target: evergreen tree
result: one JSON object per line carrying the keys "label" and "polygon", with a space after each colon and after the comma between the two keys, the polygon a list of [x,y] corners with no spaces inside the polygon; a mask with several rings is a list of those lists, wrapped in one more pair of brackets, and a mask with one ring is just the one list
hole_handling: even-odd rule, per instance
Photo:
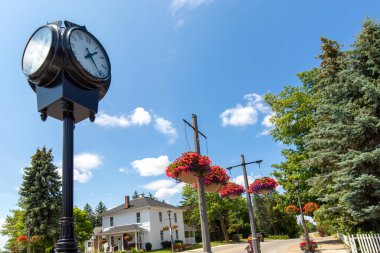
{"label": "evergreen tree", "polygon": [[95,214],[95,226],[98,227],[102,226],[102,213],[106,211],[107,211],[107,207],[104,205],[102,201],[100,201],[95,209],[94,216]]}
{"label": "evergreen tree", "polygon": [[42,236],[45,241],[55,242],[58,238],[59,232],[59,218],[60,214],[62,197],[60,176],[56,167],[53,163],[53,159],[52,150],[47,150],[44,146],[42,149],[38,149],[32,158],[31,167],[24,168],[23,181],[21,185],[19,194],[20,196],[19,205],[25,212],[25,223],[31,230],[31,234],[34,235]]}
{"label": "evergreen tree", "polygon": [[338,226],[340,230],[353,232],[360,231],[380,231],[380,175],[379,171],[380,163],[380,88],[380,25],[368,20],[364,22],[363,30],[357,37],[352,50],[342,53],[338,43],[327,39],[322,40],[321,70],[318,83],[315,88],[315,96],[318,100],[318,105],[314,117],[316,125],[307,136],[306,142],[310,157],[308,162],[309,168],[317,168],[321,172],[311,179],[312,191],[324,204],[316,215],[321,219],[328,220],[331,225]]}
{"label": "evergreen tree", "polygon": [[132,199],[136,199],[139,198],[140,195],[137,190],[135,190],[132,196]]}
{"label": "evergreen tree", "polygon": [[90,220],[93,228],[97,227],[96,226],[96,222],[95,213],[93,211],[91,206],[87,203],[85,204],[87,205],[85,205],[83,210],[87,212],[88,216],[88,217]]}

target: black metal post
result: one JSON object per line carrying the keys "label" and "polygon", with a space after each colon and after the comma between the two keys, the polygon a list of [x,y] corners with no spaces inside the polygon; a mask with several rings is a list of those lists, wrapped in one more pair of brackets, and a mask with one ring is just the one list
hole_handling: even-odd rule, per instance
{"label": "black metal post", "polygon": [[55,245],[55,250],[60,253],[73,252],[79,252],[77,244],[74,235],[73,199],[73,139],[74,125],[73,108],[73,103],[66,100],[62,100],[61,105],[63,112],[63,151],[62,174],[62,192],[63,196],[62,201],[62,215],[60,219],[60,224],[61,228],[60,233],[60,237],[58,241]]}
{"label": "black metal post", "polygon": [[169,221],[169,228],[171,240],[171,252],[174,252],[174,248],[173,235],[172,230],[171,215],[171,211],[169,210],[166,212],[168,213]]}
{"label": "black metal post", "polygon": [[298,200],[299,207],[300,209],[301,220],[304,231],[305,239],[307,243],[308,247],[308,251],[311,252],[311,243],[309,238],[309,234],[304,217],[302,209],[302,206],[299,191],[299,186],[297,181],[296,184],[296,189]]}
{"label": "black metal post", "polygon": [[[207,253],[212,253],[211,248],[209,232],[209,227],[208,223],[206,206],[205,197],[204,183],[201,176],[199,176],[198,179],[197,184],[198,190],[199,206],[200,212],[201,230],[203,246],[203,251]],[[194,113],[192,116],[192,120],[194,132],[194,137],[195,149],[198,154],[200,154],[199,135],[198,127],[197,122],[197,117]]]}
{"label": "black metal post", "polygon": [[249,212],[250,223],[253,240],[253,242],[254,252],[261,253],[260,244],[260,242],[258,238],[257,237],[257,233],[256,226],[254,218],[253,205],[251,201],[251,197],[249,191],[248,177],[247,176],[245,159],[243,154],[241,154],[242,165],[244,178],[245,186],[245,190],[246,194],[247,204]]}

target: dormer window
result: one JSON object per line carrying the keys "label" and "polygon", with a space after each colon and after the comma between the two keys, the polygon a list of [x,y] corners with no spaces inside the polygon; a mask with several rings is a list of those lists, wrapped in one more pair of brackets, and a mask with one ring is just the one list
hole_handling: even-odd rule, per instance
{"label": "dormer window", "polygon": [[162,212],[159,212],[159,222],[162,222]]}
{"label": "dormer window", "polygon": [[110,217],[110,227],[113,227],[114,225],[114,217]]}
{"label": "dormer window", "polygon": [[136,215],[136,223],[140,223],[141,221],[140,212],[137,212]]}

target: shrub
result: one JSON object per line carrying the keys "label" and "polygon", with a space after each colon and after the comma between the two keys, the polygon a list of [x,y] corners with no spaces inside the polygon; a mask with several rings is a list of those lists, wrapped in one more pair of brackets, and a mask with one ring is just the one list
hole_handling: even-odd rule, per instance
{"label": "shrub", "polygon": [[183,240],[175,240],[174,243],[176,244],[180,243],[183,244]]}
{"label": "shrub", "polygon": [[171,242],[169,241],[162,241],[161,244],[163,248],[171,248]]}
{"label": "shrub", "polygon": [[147,251],[151,251],[152,247],[152,244],[149,242],[148,241],[145,245],[145,247]]}
{"label": "shrub", "polygon": [[54,253],[54,248],[55,247],[51,246],[45,249],[45,253]]}

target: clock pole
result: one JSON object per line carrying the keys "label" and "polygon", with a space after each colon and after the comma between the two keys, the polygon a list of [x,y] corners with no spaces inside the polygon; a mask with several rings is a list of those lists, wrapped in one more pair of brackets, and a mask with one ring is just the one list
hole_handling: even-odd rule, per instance
{"label": "clock pole", "polygon": [[[37,106],[43,121],[50,117],[63,121],[63,145],[62,168],[62,209],[60,222],[60,235],[58,241],[54,246],[57,253],[79,253],[78,245],[75,239],[74,230],[73,203],[73,189],[74,173],[73,169],[74,127],[76,123],[89,118],[92,123],[98,110],[98,104],[107,92],[111,81],[110,62],[105,50],[98,40],[88,32],[86,28],[67,21],[63,22],[66,26],[62,28],[62,22],[58,21],[41,27],[30,38],[24,50],[22,65],[23,71],[27,78],[29,84],[37,96]],[[90,36],[92,42],[97,43],[97,47],[90,51],[87,47],[89,43],[80,36],[81,45],[86,45],[78,48],[86,48],[87,55],[83,58],[89,62],[85,64],[93,64],[97,71],[91,71],[76,58],[70,40],[74,36],[73,32]],[[41,44],[41,37],[50,42]],[[94,54],[98,56],[98,65],[93,58]],[[102,67],[106,72],[99,71],[98,66]],[[41,66],[41,58],[43,61]]]}
{"label": "clock pole", "polygon": [[73,156],[74,124],[73,107],[73,103],[66,100],[62,98],[61,104],[61,108],[63,112],[63,149],[62,176],[62,192],[63,196],[62,203],[62,216],[60,219],[61,229],[60,233],[60,237],[58,241],[55,245],[55,250],[58,252],[79,252],[77,244],[74,237],[74,228],[73,205]]}

